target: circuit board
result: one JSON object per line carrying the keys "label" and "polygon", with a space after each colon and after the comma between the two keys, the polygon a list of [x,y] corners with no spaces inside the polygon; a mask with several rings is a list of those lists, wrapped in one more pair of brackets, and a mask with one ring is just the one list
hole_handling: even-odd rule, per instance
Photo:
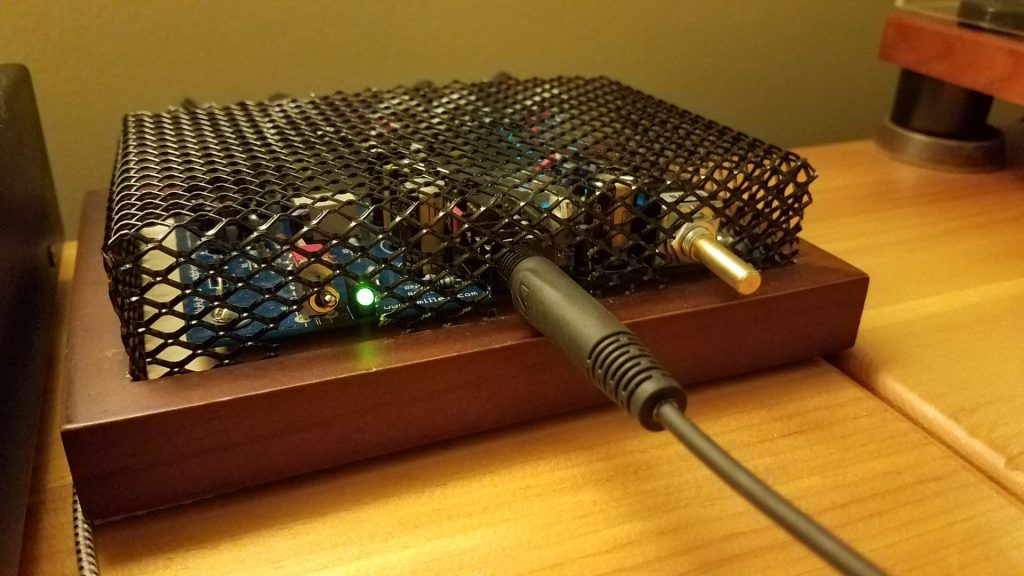
{"label": "circuit board", "polygon": [[[377,320],[397,311],[396,319],[412,319],[423,310],[444,312],[488,300],[491,290],[481,283],[464,283],[456,288],[456,301],[409,278],[405,273],[405,253],[397,250],[385,239],[349,237],[350,245],[339,244],[330,247],[298,241],[299,250],[274,251],[279,245],[270,240],[249,248],[245,256],[235,255],[223,262],[225,255],[213,247],[195,244],[195,235],[178,231],[178,247],[194,253],[194,262],[181,268],[181,284],[193,287],[183,300],[183,311],[192,318],[205,320],[208,324],[232,326],[230,334],[236,337],[273,339],[325,328]],[[198,344],[226,344],[225,336],[199,324],[186,333],[188,341]],[[286,277],[304,264],[303,278],[312,281],[327,281],[321,288],[314,290],[301,283],[286,281]],[[271,236],[283,240],[291,237],[292,231],[280,228]],[[273,293],[270,298],[248,288],[236,288],[237,282]],[[250,312],[243,318],[222,303]],[[415,302],[416,306],[400,310],[403,301]],[[222,273],[212,277],[206,271],[219,267]],[[332,267],[344,269],[345,274],[333,274]],[[312,258],[324,264],[305,264]],[[364,247],[359,240],[370,240]]]}

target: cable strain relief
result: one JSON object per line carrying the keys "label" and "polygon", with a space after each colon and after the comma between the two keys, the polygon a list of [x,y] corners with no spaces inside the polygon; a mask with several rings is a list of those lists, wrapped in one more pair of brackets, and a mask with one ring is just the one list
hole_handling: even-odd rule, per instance
{"label": "cable strain relief", "polygon": [[685,411],[687,400],[685,392],[679,384],[673,379],[666,380],[662,379],[651,379],[641,385],[634,394],[630,402],[629,413],[635,416],[646,429],[653,431],[663,430],[664,426],[657,420],[656,413],[659,406],[666,402],[670,401],[677,405],[681,411]]}
{"label": "cable strain relief", "polygon": [[539,254],[529,247],[524,245],[517,245],[509,248],[502,252],[496,259],[496,265],[498,273],[503,281],[508,284],[511,278],[512,273],[518,264],[527,258],[538,255]]}
{"label": "cable strain relief", "polygon": [[596,342],[588,355],[588,372],[592,380],[612,400],[625,409],[645,427],[650,430],[664,429],[654,416],[658,405],[667,400],[674,400],[682,409],[686,405],[685,392],[652,355],[647,347],[643,344],[630,331],[620,331],[607,335]]}

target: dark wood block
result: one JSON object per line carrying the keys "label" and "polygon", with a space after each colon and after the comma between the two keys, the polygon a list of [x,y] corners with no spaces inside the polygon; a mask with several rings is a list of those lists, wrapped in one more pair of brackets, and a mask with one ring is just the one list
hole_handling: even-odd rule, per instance
{"label": "dark wood block", "polygon": [[881,58],[900,67],[1020,105],[1024,105],[1024,65],[1024,42],[1020,38],[992,33],[926,17],[896,12],[889,17],[882,39],[880,54]]}
{"label": "dark wood block", "polygon": [[[61,438],[86,515],[95,520],[111,519],[476,432],[607,402],[553,347],[508,307],[495,317],[405,334],[385,330],[361,334],[340,331],[284,343],[279,357],[152,381],[132,382],[127,378],[127,361],[109,299],[100,256],[106,196],[92,193],[86,201],[69,316],[65,412]],[[854,343],[868,285],[867,275],[805,241],[798,264],[766,272],[760,293],[741,298],[711,275],[699,273],[665,287],[604,300],[606,305],[641,337],[681,383],[689,384],[813,357],[847,348]]]}
{"label": "dark wood block", "polygon": [[22,65],[0,63],[0,206],[5,218],[0,230],[0,574],[16,574],[18,570],[36,448],[37,432],[44,389],[53,369],[56,288],[63,233],[34,91],[28,70]]}

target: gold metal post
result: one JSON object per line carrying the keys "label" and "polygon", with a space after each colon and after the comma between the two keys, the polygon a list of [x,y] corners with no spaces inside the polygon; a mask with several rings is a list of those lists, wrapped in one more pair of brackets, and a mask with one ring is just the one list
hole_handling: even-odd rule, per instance
{"label": "gold metal post", "polygon": [[691,260],[700,262],[739,293],[745,295],[753,294],[761,285],[761,276],[755,268],[740,258],[719,242],[713,227],[695,222],[683,227],[672,243],[674,248],[682,255]]}

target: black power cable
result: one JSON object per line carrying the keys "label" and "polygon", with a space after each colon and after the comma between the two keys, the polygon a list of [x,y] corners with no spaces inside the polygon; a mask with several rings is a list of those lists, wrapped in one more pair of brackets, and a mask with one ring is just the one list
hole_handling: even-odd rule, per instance
{"label": "black power cable", "polygon": [[718,476],[747,500],[821,557],[845,574],[866,575],[881,575],[881,570],[826,529],[809,517],[751,473],[695,425],[673,401],[666,401],[655,409],[655,418]]}
{"label": "black power cable", "polygon": [[884,574],[880,569],[791,504],[748,471],[684,416],[685,396],[682,388],[657,361],[648,350],[625,326],[551,261],[527,249],[509,250],[498,264],[500,273],[508,285],[516,307],[533,326],[564,349],[570,359],[590,376],[591,380],[615,402],[625,409],[649,430],[668,429],[692,452],[721,478],[764,513],[837,569],[847,574],[863,576]]}

